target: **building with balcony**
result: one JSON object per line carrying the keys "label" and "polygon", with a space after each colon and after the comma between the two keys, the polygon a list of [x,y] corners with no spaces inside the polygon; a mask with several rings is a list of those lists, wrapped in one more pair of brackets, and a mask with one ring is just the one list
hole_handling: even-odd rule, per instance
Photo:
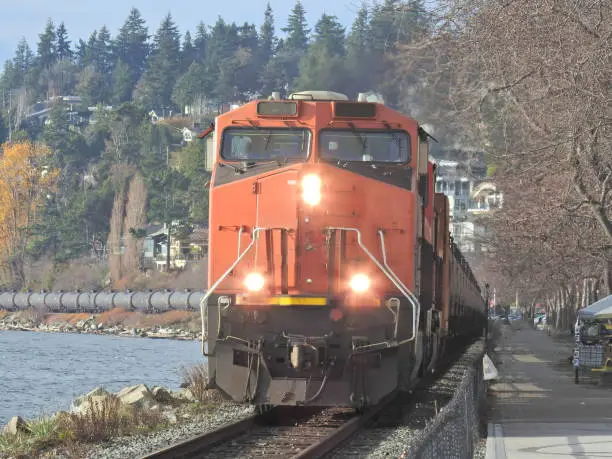
{"label": "building with balcony", "polygon": [[451,222],[450,227],[451,235],[461,251],[465,254],[487,252],[488,233],[485,221],[479,217],[491,211],[502,208],[503,202],[503,194],[494,183],[486,178],[486,167],[482,161],[465,162],[446,160],[434,160],[436,167],[436,174],[435,191],[447,195],[449,202]]}

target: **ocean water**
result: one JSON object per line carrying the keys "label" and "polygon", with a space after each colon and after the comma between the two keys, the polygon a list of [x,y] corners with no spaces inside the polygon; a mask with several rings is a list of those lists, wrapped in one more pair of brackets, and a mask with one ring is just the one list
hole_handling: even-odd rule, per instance
{"label": "ocean water", "polygon": [[68,410],[73,399],[100,386],[110,391],[117,391],[126,386],[143,383],[150,387],[158,385],[178,390],[181,380],[181,368],[204,362],[200,341],[186,341],[77,334],[47,333],[12,331],[0,331],[0,428],[13,416],[18,415],[28,419],[60,410]]}

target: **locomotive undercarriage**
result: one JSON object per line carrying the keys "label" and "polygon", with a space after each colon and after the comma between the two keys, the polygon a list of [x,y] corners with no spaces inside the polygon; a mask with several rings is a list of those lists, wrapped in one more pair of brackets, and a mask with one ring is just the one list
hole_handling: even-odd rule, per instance
{"label": "locomotive undercarriage", "polygon": [[[414,342],[406,342],[398,346],[394,340],[395,330],[393,315],[386,307],[341,308],[336,305],[316,306],[245,306],[229,305],[223,300],[219,316],[219,303],[208,302],[209,335],[208,348],[210,384],[235,401],[263,405],[351,406],[358,409],[374,404],[394,390],[404,388],[416,377],[415,365],[421,363],[415,357]],[[217,329],[217,337],[211,336],[210,329]],[[401,334],[410,335],[413,331],[404,329]]]}

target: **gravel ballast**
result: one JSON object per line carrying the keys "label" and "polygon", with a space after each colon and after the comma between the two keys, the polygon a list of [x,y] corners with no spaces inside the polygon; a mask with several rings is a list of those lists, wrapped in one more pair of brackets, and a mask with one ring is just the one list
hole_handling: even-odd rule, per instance
{"label": "gravel ballast", "polygon": [[184,423],[156,432],[114,439],[104,444],[97,445],[88,452],[87,457],[93,459],[137,458],[188,439],[195,436],[218,428],[228,423],[234,422],[254,414],[254,407],[228,403],[222,403],[217,407],[204,414],[194,415],[193,419]]}
{"label": "gravel ballast", "polygon": [[371,427],[362,430],[340,449],[336,451],[333,457],[337,459],[349,457],[385,458],[394,457],[405,457],[406,452],[419,437],[426,426],[433,422],[437,411],[441,411],[452,399],[464,376],[482,354],[482,343],[478,342],[467,349],[460,359],[454,364],[441,376],[432,383],[405,396],[400,396],[400,402],[396,403],[373,423]]}

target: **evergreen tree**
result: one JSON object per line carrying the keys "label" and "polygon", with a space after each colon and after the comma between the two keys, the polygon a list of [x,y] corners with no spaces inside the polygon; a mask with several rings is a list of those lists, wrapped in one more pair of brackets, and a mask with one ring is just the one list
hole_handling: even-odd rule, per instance
{"label": "evergreen tree", "polygon": [[71,43],[68,37],[67,31],[64,22],[61,22],[56,31],[56,38],[57,42],[56,47],[56,53],[57,59],[63,60],[61,59],[71,60],[73,54],[71,48]]}
{"label": "evergreen tree", "polygon": [[149,46],[148,42],[149,36],[145,21],[142,17],[138,9],[132,8],[127,19],[120,29],[114,43],[114,48],[116,59],[126,63],[129,70],[132,84],[132,88],[141,76],[146,68],[147,64],[147,58],[149,54]]}
{"label": "evergreen tree", "polygon": [[351,30],[346,40],[346,57],[345,61],[346,75],[346,90],[348,94],[355,94],[373,89],[374,82],[373,80],[374,74],[371,62],[372,44],[372,40],[369,22],[369,13],[368,8],[364,5],[359,10],[357,16],[352,25]]}
{"label": "evergreen tree", "polygon": [[87,42],[80,38],[76,44],[75,49],[76,47],[75,56],[77,65],[81,68],[85,66],[85,62],[87,54]]}
{"label": "evergreen tree", "polygon": [[208,94],[212,94],[227,93],[226,89],[219,89],[233,86],[233,76],[231,67],[235,64],[232,60],[239,45],[238,28],[235,23],[228,24],[223,19],[219,17],[213,27],[207,41],[206,56],[205,64],[206,70],[206,88]]}
{"label": "evergreen tree", "polygon": [[38,67],[41,69],[48,68],[52,66],[56,59],[56,38],[55,27],[52,20],[49,18],[43,33],[39,35],[39,41],[37,47],[37,55]]}
{"label": "evergreen tree", "polygon": [[311,31],[307,27],[306,12],[300,0],[298,0],[291,12],[288,19],[288,26],[282,29],[287,35],[284,45],[285,49],[295,51],[305,51],[308,46],[308,35]]}
{"label": "evergreen tree", "polygon": [[57,102],[53,104],[49,117],[49,122],[45,126],[43,133],[43,139],[45,143],[55,154],[54,162],[53,166],[63,170],[64,179],[70,178],[70,174],[67,172],[71,167],[78,168],[82,167],[86,164],[88,157],[82,153],[88,152],[84,147],[85,140],[78,130],[72,128],[66,104],[63,102]]}
{"label": "evergreen tree", "polygon": [[29,46],[26,40],[22,37],[18,43],[16,52],[13,61],[15,69],[23,80],[27,74],[31,69],[33,64],[34,58],[32,51]]}
{"label": "evergreen tree", "polygon": [[95,64],[96,70],[105,76],[109,76],[112,72],[113,68],[113,54],[111,36],[109,31],[106,26],[102,26],[97,36],[97,39],[93,46],[93,60]]}
{"label": "evergreen tree", "polygon": [[315,37],[307,53],[300,61],[299,76],[294,83],[297,90],[315,89],[343,91],[346,81],[344,66],[344,29],[334,16],[323,14],[315,26]]}
{"label": "evergreen tree", "polygon": [[13,59],[5,62],[4,70],[0,78],[0,89],[11,92],[10,91],[24,86],[28,88],[32,86],[32,74],[34,67],[34,56],[25,38],[22,38],[19,42]]}
{"label": "evergreen tree", "polygon": [[207,43],[209,36],[206,26],[202,21],[197,25],[196,34],[194,41],[195,55],[196,60],[200,63],[204,64],[206,60],[207,47]]}
{"label": "evergreen tree", "polygon": [[91,34],[82,51],[76,51],[83,55],[78,61],[79,67],[86,67],[90,65],[95,65],[96,59],[95,52],[97,45],[98,33],[95,29]]}
{"label": "evergreen tree", "polygon": [[83,103],[87,106],[94,106],[99,103],[104,101],[108,101],[105,81],[105,77],[96,70],[92,64],[82,69],[80,73],[79,72],[78,82],[75,89],[76,94],[81,97]]}
{"label": "evergreen tree", "polygon": [[177,27],[169,13],[164,19],[154,37],[153,51],[148,63],[148,67],[137,89],[137,98],[144,107],[157,109],[170,107],[172,91],[178,77],[180,61],[180,36]]}
{"label": "evergreen tree", "polygon": [[184,223],[187,219],[189,214],[189,207],[187,193],[189,181],[181,171],[174,169],[170,166],[169,149],[171,144],[176,141],[167,127],[146,123],[141,126],[140,130],[141,146],[142,150],[140,164],[148,191],[148,215],[149,221],[161,223],[170,223],[177,220]]}
{"label": "evergreen tree", "polygon": [[134,86],[133,81],[133,77],[128,64],[119,59],[115,66],[112,77],[112,88],[111,101],[115,105],[130,101],[132,98],[132,93]]}
{"label": "evergreen tree", "polygon": [[393,66],[395,62],[393,58],[398,48],[398,44],[410,42],[417,28],[415,24],[415,16],[411,11],[411,5],[397,0],[387,0],[382,4],[378,5],[373,9],[370,21],[370,27],[372,46],[370,60],[373,78],[379,92],[383,94],[386,103],[391,106],[396,106],[402,85],[408,83],[405,75],[400,79],[395,78],[396,73]]}
{"label": "evergreen tree", "polygon": [[181,152],[182,162],[180,169],[189,182],[187,192],[189,207],[189,223],[204,225],[208,222],[209,210],[208,188],[205,183],[210,179],[210,175],[205,169],[207,151],[206,150],[206,142],[198,141],[193,141],[186,146]]}
{"label": "evergreen tree", "polygon": [[294,80],[299,74],[299,65],[300,61],[307,51],[308,45],[308,36],[310,31],[307,27],[307,23],[305,15],[305,10],[300,0],[298,0],[291,12],[288,19],[288,25],[281,30],[288,35],[279,48],[277,56],[278,68],[281,69],[282,81],[281,87],[285,89],[290,89]]}
{"label": "evergreen tree", "polygon": [[323,14],[315,26],[315,39],[312,46],[317,47],[325,47],[331,55],[343,56],[345,53],[345,47],[344,43],[345,37],[345,29],[338,21],[336,16],[332,16],[325,14]]}
{"label": "evergreen tree", "polygon": [[206,84],[205,77],[205,69],[202,63],[193,61],[189,68],[179,79],[173,91],[172,101],[182,110],[187,106],[192,104],[199,98],[204,96]]}
{"label": "evergreen tree", "polygon": [[181,54],[181,73],[184,73],[196,59],[196,48],[192,42],[191,35],[188,30],[185,34],[182,47]]}
{"label": "evergreen tree", "polygon": [[260,87],[260,94],[265,97],[269,96],[273,92],[277,91],[282,92],[288,80],[282,60],[282,53],[281,56],[275,57],[268,62],[263,68],[260,73],[258,80]]}
{"label": "evergreen tree", "polygon": [[236,71],[234,78],[236,89],[244,101],[246,94],[254,94],[258,91],[259,87],[257,79],[261,66],[259,47],[259,39],[256,26],[252,24],[245,23],[239,28],[238,35],[239,48],[234,54],[233,58],[236,64]]}
{"label": "evergreen tree", "polygon": [[333,53],[327,46],[311,46],[310,51],[300,60],[299,74],[294,84],[294,91],[309,90],[331,90],[340,92],[344,92],[346,86],[346,82],[343,57]]}
{"label": "evergreen tree", "polygon": [[278,40],[275,35],[275,29],[273,12],[269,2],[268,1],[264,16],[264,21],[260,30],[260,58],[263,67],[271,60],[275,53]]}

